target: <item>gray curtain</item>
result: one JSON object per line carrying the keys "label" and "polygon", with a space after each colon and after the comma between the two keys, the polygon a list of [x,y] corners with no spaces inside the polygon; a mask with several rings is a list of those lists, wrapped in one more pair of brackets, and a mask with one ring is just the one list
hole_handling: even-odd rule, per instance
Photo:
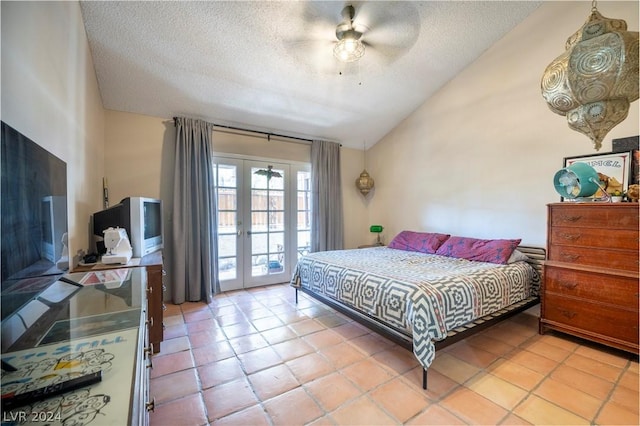
{"label": "gray curtain", "polygon": [[214,185],[214,179],[212,139],[213,124],[200,120],[178,117],[175,120],[176,130],[173,209],[173,221],[172,292],[173,302],[179,304],[188,301],[202,301],[211,302],[213,296],[220,291],[217,275],[217,212]]}
{"label": "gray curtain", "polygon": [[311,148],[311,169],[312,191],[311,198],[312,220],[311,252],[333,250],[343,249],[343,217],[340,164],[340,144],[326,141],[313,141]]}

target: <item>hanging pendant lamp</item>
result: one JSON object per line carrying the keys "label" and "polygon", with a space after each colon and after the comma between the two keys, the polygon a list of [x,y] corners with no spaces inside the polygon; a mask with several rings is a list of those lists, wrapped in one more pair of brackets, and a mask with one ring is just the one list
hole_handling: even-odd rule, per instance
{"label": "hanging pendant lamp", "polygon": [[369,174],[366,169],[366,141],[363,145],[363,149],[364,163],[365,166],[359,177],[355,181],[356,186],[361,193],[365,196],[369,193],[374,186],[374,180]]}
{"label": "hanging pendant lamp", "polygon": [[588,136],[592,141],[596,150],[600,149],[604,138],[609,131],[627,117],[630,103],[638,99],[639,95],[638,51],[639,47],[638,32],[628,32],[625,20],[605,18],[598,11],[593,0],[590,16],[582,27],[567,40],[565,52],[554,60],[546,69],[543,75],[541,84],[542,94],[549,107],[554,113],[566,116],[569,127]]}
{"label": "hanging pendant lamp", "polygon": [[356,180],[356,186],[363,195],[366,196],[374,186],[374,180],[368,173],[366,169],[364,169]]}

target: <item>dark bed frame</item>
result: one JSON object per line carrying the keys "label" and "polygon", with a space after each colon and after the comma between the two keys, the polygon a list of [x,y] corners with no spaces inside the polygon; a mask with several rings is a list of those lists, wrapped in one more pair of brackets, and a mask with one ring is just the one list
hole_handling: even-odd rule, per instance
{"label": "dark bed frame", "polygon": [[[304,288],[296,288],[295,299],[298,304],[298,289],[370,329],[408,350],[413,351],[412,337],[401,331],[379,320],[329,298]],[[443,340],[435,342],[436,350],[444,348],[479,332],[538,304],[539,296],[533,296],[490,314],[477,319],[448,332],[447,337]],[[542,283],[543,265],[547,255],[544,248],[529,246],[518,246],[518,250],[530,257],[528,261],[538,273]],[[427,389],[427,370],[423,368],[423,389]]]}

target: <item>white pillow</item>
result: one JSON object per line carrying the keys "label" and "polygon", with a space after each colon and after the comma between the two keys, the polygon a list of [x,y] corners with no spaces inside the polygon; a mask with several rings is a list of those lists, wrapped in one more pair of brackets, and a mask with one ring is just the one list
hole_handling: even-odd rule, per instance
{"label": "white pillow", "polygon": [[510,264],[519,261],[525,261],[529,260],[528,256],[520,251],[516,249],[515,249],[509,258],[506,264]]}

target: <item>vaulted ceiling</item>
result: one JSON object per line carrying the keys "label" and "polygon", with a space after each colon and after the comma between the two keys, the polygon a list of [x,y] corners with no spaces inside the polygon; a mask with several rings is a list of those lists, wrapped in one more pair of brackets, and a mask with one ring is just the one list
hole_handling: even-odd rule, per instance
{"label": "vaulted ceiling", "polygon": [[[161,117],[190,116],[221,124],[314,139],[329,139],[356,148],[373,145],[463,69],[540,5],[540,1],[374,1],[368,2],[298,1],[158,1],[89,1],[80,3],[104,108]],[[365,54],[358,62],[344,64],[333,56],[337,25],[343,21],[342,9],[349,4],[355,7],[354,23],[364,26]]]}

